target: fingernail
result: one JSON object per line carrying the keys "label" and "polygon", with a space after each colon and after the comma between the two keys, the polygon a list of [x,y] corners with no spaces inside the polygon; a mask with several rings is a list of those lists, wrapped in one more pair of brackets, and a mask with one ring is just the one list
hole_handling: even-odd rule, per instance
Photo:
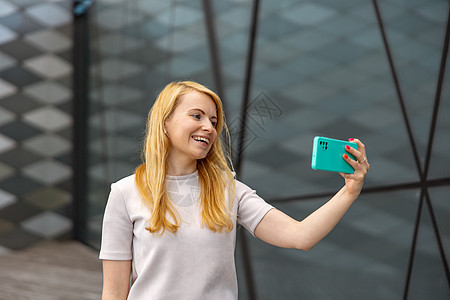
{"label": "fingernail", "polygon": [[344,154],[344,158],[347,159],[348,157],[348,155],[346,154]]}
{"label": "fingernail", "polygon": [[350,149],[350,146],[346,145],[345,147],[347,150]]}
{"label": "fingernail", "polygon": [[354,140],[354,138],[350,138],[347,140],[352,141]]}

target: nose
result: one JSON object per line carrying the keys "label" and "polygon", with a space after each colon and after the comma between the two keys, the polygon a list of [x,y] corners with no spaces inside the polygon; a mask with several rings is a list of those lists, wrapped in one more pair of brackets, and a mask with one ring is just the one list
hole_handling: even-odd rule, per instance
{"label": "nose", "polygon": [[211,121],[210,120],[206,120],[203,124],[202,128],[204,131],[211,132],[214,130],[214,127]]}

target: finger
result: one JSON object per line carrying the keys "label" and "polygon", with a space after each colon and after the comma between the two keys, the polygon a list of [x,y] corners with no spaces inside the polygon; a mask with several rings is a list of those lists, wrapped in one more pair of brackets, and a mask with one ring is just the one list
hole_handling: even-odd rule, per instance
{"label": "finger", "polygon": [[352,166],[355,171],[358,166],[358,162],[349,157],[347,154],[343,154],[343,159]]}
{"label": "finger", "polygon": [[358,162],[365,160],[363,154],[354,148],[349,146],[350,145],[346,145],[345,148],[346,151],[350,154],[354,156]]}
{"label": "finger", "polygon": [[364,156],[362,157],[366,157],[366,150],[365,146],[359,139],[355,138],[349,138],[350,143],[351,142],[356,142],[354,143],[358,144],[358,151]]}

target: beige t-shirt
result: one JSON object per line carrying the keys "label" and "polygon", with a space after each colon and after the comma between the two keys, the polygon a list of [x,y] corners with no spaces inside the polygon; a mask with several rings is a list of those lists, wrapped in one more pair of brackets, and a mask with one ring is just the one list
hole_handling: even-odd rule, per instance
{"label": "beige t-shirt", "polygon": [[[100,260],[132,260],[132,283],[128,298],[137,300],[170,299],[217,299],[224,300],[238,298],[234,254],[236,239],[236,219],[232,232],[213,233],[206,225],[202,226],[200,201],[199,200],[200,191],[198,173],[182,176],[166,176],[167,190],[181,218],[181,224],[176,234],[166,231],[163,235],[152,234],[145,229],[151,212],[142,201],[136,186],[134,174],[111,185],[111,190],[104,216]],[[248,187],[236,180],[236,195],[233,206],[233,212],[237,217],[237,222],[243,226],[253,235],[256,227],[268,211],[273,208]]]}

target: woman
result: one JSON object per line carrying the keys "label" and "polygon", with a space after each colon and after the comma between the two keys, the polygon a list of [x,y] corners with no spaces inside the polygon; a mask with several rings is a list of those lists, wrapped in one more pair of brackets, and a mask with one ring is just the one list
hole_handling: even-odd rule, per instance
{"label": "woman", "polygon": [[366,159],[365,147],[358,139],[353,140],[359,145],[359,151],[352,148],[346,150],[359,161],[354,161],[345,154],[343,158],[355,169],[355,174],[341,174],[345,179],[345,185],[332,199],[301,222],[295,220],[268,204],[247,186],[234,179],[218,137],[225,128],[222,103],[216,94],[200,84],[188,81],[170,83],[159,95],[149,114],[144,151],[144,163],[136,169],[136,173],[113,184],[105,212],[100,257],[103,261],[103,299],[237,299],[237,284],[234,260],[234,253],[236,234],[236,222],[242,225],[253,235],[270,244],[281,247],[309,250],[331,231],[360,193],[369,165]]}

